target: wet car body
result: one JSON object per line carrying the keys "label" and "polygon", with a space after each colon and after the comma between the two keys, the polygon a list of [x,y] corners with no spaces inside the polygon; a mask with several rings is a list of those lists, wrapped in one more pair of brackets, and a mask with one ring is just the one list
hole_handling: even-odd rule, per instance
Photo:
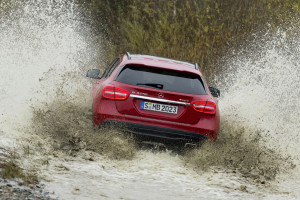
{"label": "wet car body", "polygon": [[197,65],[185,62],[158,57],[143,55],[132,55],[125,53],[116,58],[106,69],[100,78],[98,69],[89,70],[87,76],[91,78],[95,78],[100,79],[92,86],[93,112],[93,123],[98,126],[114,125],[136,135],[157,140],[180,141],[185,143],[194,142],[207,138],[213,141],[217,139],[220,121],[220,117],[217,96],[219,96],[219,92],[216,88],[208,87]]}

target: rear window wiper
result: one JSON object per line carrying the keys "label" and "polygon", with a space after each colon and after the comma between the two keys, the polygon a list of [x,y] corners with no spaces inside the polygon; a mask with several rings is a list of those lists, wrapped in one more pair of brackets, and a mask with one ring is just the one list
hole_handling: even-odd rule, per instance
{"label": "rear window wiper", "polygon": [[164,85],[163,84],[149,83],[136,83],[136,85],[140,85],[149,86],[154,88],[163,89]]}

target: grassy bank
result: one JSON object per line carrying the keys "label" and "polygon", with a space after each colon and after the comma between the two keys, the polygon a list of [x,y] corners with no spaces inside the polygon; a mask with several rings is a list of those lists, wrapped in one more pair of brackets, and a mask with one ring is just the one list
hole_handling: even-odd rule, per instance
{"label": "grassy bank", "polygon": [[171,1],[165,0],[148,0],[144,1],[130,0],[119,1],[115,0],[110,1],[104,0],[92,0],[87,3],[83,0],[77,0],[89,9],[95,20],[95,31],[99,34],[104,34],[109,41],[108,54],[112,57],[123,51],[155,55],[183,60],[198,63],[204,73],[208,76],[217,72],[223,72],[219,58],[225,55],[229,49],[238,46],[252,37],[252,33],[266,29],[271,30],[275,30],[277,26],[282,26],[288,22],[300,20],[300,5],[299,1],[293,0],[229,0],[225,1],[219,0],[205,0],[201,1],[193,0],[175,0]]}
{"label": "grassy bank", "polygon": [[[27,172],[23,169],[20,167],[19,162],[20,159],[17,153],[13,151],[9,151],[5,149],[1,148],[0,149],[0,177],[6,179],[15,179],[15,178],[19,179],[19,183],[28,184],[35,184],[39,182],[38,179],[37,175],[33,173]],[[21,182],[20,181],[21,179],[23,181]]]}

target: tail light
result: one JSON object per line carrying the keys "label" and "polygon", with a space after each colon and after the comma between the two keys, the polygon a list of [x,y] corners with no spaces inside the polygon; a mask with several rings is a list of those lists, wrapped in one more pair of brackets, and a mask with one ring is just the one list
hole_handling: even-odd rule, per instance
{"label": "tail light", "polygon": [[105,87],[104,88],[102,94],[103,97],[108,99],[119,100],[126,100],[128,98],[129,94],[129,92],[123,89],[117,87],[111,86],[107,86]]}
{"label": "tail light", "polygon": [[201,100],[200,101],[196,101],[192,103],[193,107],[194,110],[198,112],[200,112],[208,114],[215,114],[216,112],[216,106],[215,102],[211,101]]}

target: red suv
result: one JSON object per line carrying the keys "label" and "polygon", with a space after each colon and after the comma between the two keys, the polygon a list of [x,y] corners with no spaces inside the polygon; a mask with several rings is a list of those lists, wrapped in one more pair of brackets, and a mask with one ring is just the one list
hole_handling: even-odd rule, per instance
{"label": "red suv", "polygon": [[216,99],[220,94],[219,90],[208,86],[198,68],[198,65],[180,61],[158,57],[145,55],[131,55],[125,52],[115,59],[107,68],[101,77],[99,77],[100,69],[92,69],[88,71],[87,77],[99,79],[93,86],[92,90],[93,106],[93,123],[98,126],[108,125],[112,124],[126,128],[125,130],[131,133],[154,139],[178,140],[187,143],[193,142],[208,138],[214,142],[217,138],[220,121],[220,116],[218,106],[218,100]]}

